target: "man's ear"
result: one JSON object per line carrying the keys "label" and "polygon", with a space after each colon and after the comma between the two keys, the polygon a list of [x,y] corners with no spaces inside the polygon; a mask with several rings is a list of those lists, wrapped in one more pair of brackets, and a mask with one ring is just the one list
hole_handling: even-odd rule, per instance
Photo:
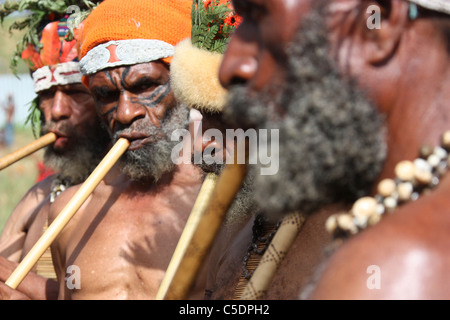
{"label": "man's ear", "polygon": [[394,53],[401,39],[402,34],[407,26],[408,21],[409,5],[407,1],[399,0],[389,0],[385,1],[376,1],[366,6],[366,16],[367,26],[366,30],[363,34],[363,46],[364,57],[367,63],[374,65],[381,64],[388,60]]}

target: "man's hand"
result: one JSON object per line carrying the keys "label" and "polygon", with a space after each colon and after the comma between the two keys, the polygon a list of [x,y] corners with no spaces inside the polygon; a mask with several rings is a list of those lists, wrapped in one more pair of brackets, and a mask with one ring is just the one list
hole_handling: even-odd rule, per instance
{"label": "man's hand", "polygon": [[30,298],[24,294],[17,290],[15,290],[9,287],[9,286],[2,282],[0,282],[0,300],[30,300]]}

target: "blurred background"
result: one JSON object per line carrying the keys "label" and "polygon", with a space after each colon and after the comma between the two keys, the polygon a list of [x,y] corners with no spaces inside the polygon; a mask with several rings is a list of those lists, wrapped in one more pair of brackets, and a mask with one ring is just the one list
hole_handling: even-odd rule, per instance
{"label": "blurred background", "polygon": [[[15,76],[9,66],[17,42],[21,35],[18,31],[14,31],[11,35],[8,28],[15,19],[22,19],[25,14],[17,14],[16,16],[5,19],[4,23],[0,28],[0,158],[31,142],[35,139],[30,124],[25,125],[26,120],[30,103],[35,97],[32,80],[25,64],[21,62],[17,70],[17,76]],[[16,205],[31,186],[36,182],[39,172],[39,163],[42,159],[42,151],[38,151],[37,153],[16,163],[9,167],[0,171],[0,233],[6,221]],[[0,0],[1,4],[5,0]]]}

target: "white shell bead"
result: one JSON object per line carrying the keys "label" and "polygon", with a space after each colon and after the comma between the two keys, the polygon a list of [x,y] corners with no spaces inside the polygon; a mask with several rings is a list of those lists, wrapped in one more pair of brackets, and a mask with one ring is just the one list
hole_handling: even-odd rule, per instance
{"label": "white shell bead", "polygon": [[327,220],[325,225],[326,229],[329,233],[333,233],[336,229],[338,225],[337,223],[337,219],[336,215],[331,215]]}
{"label": "white shell bead", "polygon": [[394,193],[396,189],[396,185],[394,180],[392,179],[383,179],[378,185],[377,190],[378,194],[379,194],[384,197],[386,197],[390,196]]}
{"label": "white shell bead", "polygon": [[346,214],[342,214],[337,217],[337,222],[340,227],[345,230],[349,231],[353,234],[355,234],[359,231],[353,222],[353,218],[350,215]]}
{"label": "white shell bead", "polygon": [[413,192],[413,187],[412,183],[408,182],[403,182],[398,185],[398,194],[399,198],[401,201],[405,201],[409,200]]}
{"label": "white shell bead", "polygon": [[433,168],[437,166],[438,166],[439,163],[441,159],[435,154],[430,155],[427,159],[427,161]]}
{"label": "white shell bead", "polygon": [[433,176],[432,173],[432,168],[430,164],[426,161],[423,159],[418,159],[414,160],[415,170],[415,179],[419,182],[423,184],[429,184],[431,181]]}
{"label": "white shell bead", "polygon": [[414,177],[415,168],[414,165],[412,161],[404,160],[406,161],[403,161],[399,162],[395,168],[395,173],[397,177],[398,178],[404,181],[413,181]]}
{"label": "white shell bead", "polygon": [[414,162],[413,162],[416,169],[417,170],[423,171],[427,171],[431,172],[432,171],[432,167],[431,166],[426,160],[419,158],[417,159],[415,159]]}
{"label": "white shell bead", "polygon": [[368,221],[368,225],[371,226],[372,226],[378,223],[381,219],[381,215],[373,215],[369,217]]}
{"label": "white shell bead", "polygon": [[391,197],[387,197],[383,202],[387,210],[392,210],[396,208],[397,206],[397,200],[395,198]]}
{"label": "white shell bead", "polygon": [[447,159],[448,154],[446,150],[441,147],[437,146],[434,149],[434,154],[438,156],[440,159],[441,160],[445,159],[446,157]]}
{"label": "white shell bead", "polygon": [[378,204],[375,198],[369,197],[365,197],[358,199],[353,206],[352,211],[354,215],[354,216],[359,217],[369,217],[369,216],[377,213],[377,204]]}
{"label": "white shell bead", "polygon": [[442,146],[448,149],[450,149],[450,131],[446,131],[442,136]]}

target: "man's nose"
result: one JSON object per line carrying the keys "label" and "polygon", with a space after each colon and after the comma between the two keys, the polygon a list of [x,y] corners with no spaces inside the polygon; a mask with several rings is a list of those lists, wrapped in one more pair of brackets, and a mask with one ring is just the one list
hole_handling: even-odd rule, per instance
{"label": "man's nose", "polygon": [[57,121],[64,120],[70,118],[71,114],[72,114],[72,110],[69,103],[68,98],[62,91],[58,90],[57,90],[54,96],[51,109],[51,117],[53,121]]}
{"label": "man's nose", "polygon": [[146,113],[145,106],[142,105],[133,101],[131,94],[127,92],[122,92],[119,99],[117,112],[116,115],[116,121],[123,125],[128,125],[141,118],[144,118]]}
{"label": "man's nose", "polygon": [[231,38],[223,59],[219,72],[219,78],[220,82],[224,88],[228,88],[236,84],[244,84],[254,77],[257,69],[257,60],[255,57],[255,43],[247,43],[239,39],[237,35]]}

